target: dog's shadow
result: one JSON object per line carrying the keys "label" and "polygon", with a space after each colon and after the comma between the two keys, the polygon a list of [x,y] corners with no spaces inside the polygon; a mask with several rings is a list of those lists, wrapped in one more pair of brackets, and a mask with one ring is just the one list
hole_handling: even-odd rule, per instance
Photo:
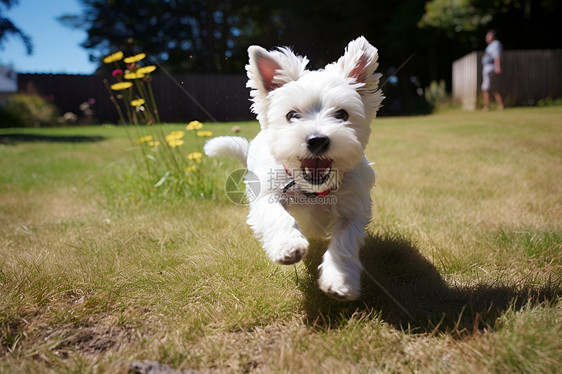
{"label": "dog's shadow", "polygon": [[308,323],[315,326],[337,326],[356,314],[378,317],[397,328],[415,332],[445,332],[462,335],[485,329],[493,329],[499,316],[510,307],[520,308],[530,302],[536,304],[553,300],[562,293],[560,284],[537,287],[530,285],[524,286],[483,284],[467,286],[453,286],[446,283],[432,263],[427,260],[411,243],[404,239],[390,236],[384,237],[369,235],[359,255],[363,266],[361,298],[353,302],[341,302],[331,299],[317,288],[318,267],[326,247],[326,242],[313,242],[306,261],[307,275],[297,280],[304,294],[303,305]]}

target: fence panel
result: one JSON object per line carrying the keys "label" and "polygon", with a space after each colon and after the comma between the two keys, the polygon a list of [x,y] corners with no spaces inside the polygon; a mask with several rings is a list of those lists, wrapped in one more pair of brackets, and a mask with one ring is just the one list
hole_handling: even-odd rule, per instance
{"label": "fence panel", "polygon": [[454,99],[461,104],[462,108],[466,110],[473,110],[476,106],[478,72],[477,65],[478,67],[478,52],[473,52],[457,60],[453,64],[453,70],[452,74],[453,78],[452,87]]}
{"label": "fence panel", "polygon": [[[245,87],[247,78],[242,75],[175,75],[173,79],[164,74],[154,74],[152,84],[155,97],[162,122],[185,122],[195,119],[203,121],[230,121],[255,119],[254,115],[250,113],[249,90]],[[69,112],[80,114],[79,105],[93,98],[95,102],[94,108],[95,116],[99,121],[116,123],[118,119],[117,113],[109,98],[109,94],[103,82],[107,77],[100,75],[29,74],[19,74],[18,79],[19,92],[36,93],[53,101],[62,113]]]}

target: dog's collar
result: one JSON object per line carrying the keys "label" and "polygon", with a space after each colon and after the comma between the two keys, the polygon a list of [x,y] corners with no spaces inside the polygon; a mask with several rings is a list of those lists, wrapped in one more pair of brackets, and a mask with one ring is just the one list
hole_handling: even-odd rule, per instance
{"label": "dog's collar", "polygon": [[[321,197],[327,196],[332,190],[331,188],[327,188],[329,189],[319,192],[311,193],[311,195],[313,195]],[[292,180],[286,185],[284,187],[282,191],[284,193],[286,193],[289,189],[295,185],[296,185],[296,181],[294,179],[290,179]],[[288,175],[292,177],[292,175],[288,168],[284,165],[283,166],[284,169],[287,174]]]}

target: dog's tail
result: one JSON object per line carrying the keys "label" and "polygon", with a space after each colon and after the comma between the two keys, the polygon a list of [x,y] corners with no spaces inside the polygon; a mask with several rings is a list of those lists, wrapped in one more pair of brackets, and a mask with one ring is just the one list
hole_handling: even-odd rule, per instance
{"label": "dog's tail", "polygon": [[216,156],[220,155],[233,157],[241,161],[246,166],[247,155],[249,147],[249,143],[247,139],[240,137],[222,136],[211,139],[205,143],[204,150],[208,156]]}

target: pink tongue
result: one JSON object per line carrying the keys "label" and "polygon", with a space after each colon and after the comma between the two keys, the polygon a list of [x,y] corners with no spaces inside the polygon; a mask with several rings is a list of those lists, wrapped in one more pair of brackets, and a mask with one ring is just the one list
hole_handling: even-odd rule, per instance
{"label": "pink tongue", "polygon": [[301,165],[302,170],[305,171],[308,167],[308,172],[310,176],[314,179],[319,179],[323,178],[327,174],[328,174],[330,170],[332,165],[332,161],[328,159],[312,158],[303,159]]}

